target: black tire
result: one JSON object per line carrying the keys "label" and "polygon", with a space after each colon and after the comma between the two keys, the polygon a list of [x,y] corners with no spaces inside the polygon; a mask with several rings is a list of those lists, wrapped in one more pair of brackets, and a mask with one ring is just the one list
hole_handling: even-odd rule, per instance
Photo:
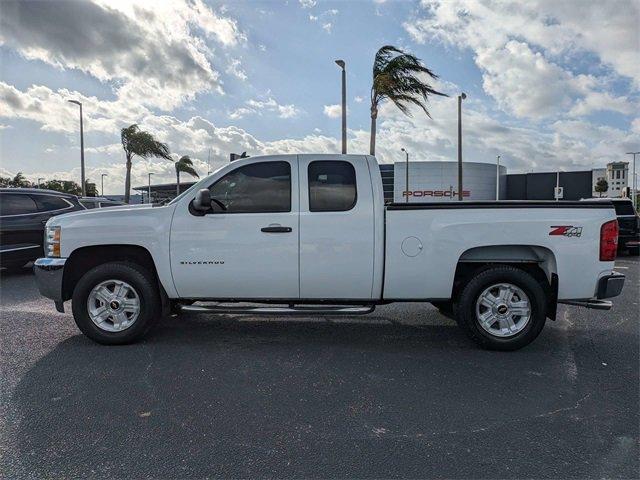
{"label": "black tire", "polygon": [[[82,333],[98,343],[106,345],[119,345],[132,343],[142,338],[161,315],[161,299],[159,289],[153,274],[137,264],[121,262],[113,262],[100,265],[90,270],[79,280],[74,289],[72,299],[72,309],[75,322]],[[104,281],[112,279],[123,281],[129,284],[136,291],[140,300],[140,311],[137,318],[131,326],[119,332],[109,332],[98,327],[90,318],[87,305],[89,294],[95,286]]]}
{"label": "black tire", "polygon": [[[476,275],[468,281],[460,293],[458,301],[455,305],[454,310],[457,322],[470,338],[484,348],[505,351],[517,350],[531,343],[541,333],[546,321],[546,295],[541,285],[535,278],[525,271],[518,268],[504,265],[487,268]],[[519,288],[528,296],[531,308],[531,312],[529,321],[522,330],[512,336],[506,337],[501,337],[493,335],[480,326],[476,313],[476,301],[484,290],[498,283],[507,283],[512,284]]]}

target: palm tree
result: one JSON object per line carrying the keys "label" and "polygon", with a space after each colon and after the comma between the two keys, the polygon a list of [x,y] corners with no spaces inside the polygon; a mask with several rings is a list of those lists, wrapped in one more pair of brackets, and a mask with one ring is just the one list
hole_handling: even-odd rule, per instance
{"label": "palm tree", "polygon": [[175,164],[176,175],[177,179],[177,190],[176,192],[177,196],[180,195],[180,174],[181,172],[189,174],[197,178],[200,178],[193,166],[193,163],[189,156],[185,155],[180,158]]}
{"label": "palm tree", "polygon": [[129,203],[130,197],[131,175],[132,157],[137,156],[144,158],[158,157],[169,160],[173,160],[170,154],[168,146],[164,143],[157,141],[152,134],[139,129],[138,124],[133,124],[128,127],[122,128],[121,133],[121,141],[126,157],[125,197],[123,202]]}
{"label": "palm tree", "polygon": [[424,66],[418,58],[393,46],[387,45],[379,49],[375,56],[373,67],[373,81],[371,91],[371,119],[370,154],[375,156],[376,124],[379,106],[382,101],[387,99],[393,102],[403,114],[410,116],[409,104],[417,105],[430,117],[425,104],[429,95],[435,95],[448,96],[445,94],[437,91],[429,84],[419,78],[419,74],[424,74],[433,79],[439,78],[431,70]]}

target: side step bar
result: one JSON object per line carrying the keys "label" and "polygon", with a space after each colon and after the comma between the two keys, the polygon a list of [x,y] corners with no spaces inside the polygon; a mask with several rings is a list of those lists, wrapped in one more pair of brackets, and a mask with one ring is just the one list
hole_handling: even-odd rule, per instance
{"label": "side step bar", "polygon": [[577,301],[579,300],[574,301],[570,300],[562,301],[557,302],[559,303],[576,306],[579,306],[591,309],[604,310],[610,310],[613,305],[611,301],[606,300],[590,299],[592,300]]}
{"label": "side step bar", "polygon": [[351,306],[308,306],[302,305],[298,306],[292,305],[288,307],[270,307],[262,306],[258,307],[250,306],[226,306],[212,305],[193,304],[189,305],[179,305],[178,308],[182,311],[202,313],[229,314],[266,315],[311,315],[315,314],[324,315],[363,315],[371,313],[375,310],[375,305]]}

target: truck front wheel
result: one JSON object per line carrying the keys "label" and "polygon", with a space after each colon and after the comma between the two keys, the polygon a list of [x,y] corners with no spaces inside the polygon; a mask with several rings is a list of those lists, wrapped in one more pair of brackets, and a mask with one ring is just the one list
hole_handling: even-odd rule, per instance
{"label": "truck front wheel", "polygon": [[455,307],[456,321],[473,340],[485,348],[497,350],[516,350],[529,344],[538,336],[546,323],[545,292],[536,279],[524,270],[505,265],[487,268],[475,276],[464,286]]}
{"label": "truck front wheel", "polygon": [[138,264],[121,262],[111,262],[94,267],[81,277],[74,289],[72,299],[72,308],[74,319],[78,327],[86,336],[101,344],[112,345],[131,343],[141,338],[161,315],[161,300],[156,282],[152,274]]}

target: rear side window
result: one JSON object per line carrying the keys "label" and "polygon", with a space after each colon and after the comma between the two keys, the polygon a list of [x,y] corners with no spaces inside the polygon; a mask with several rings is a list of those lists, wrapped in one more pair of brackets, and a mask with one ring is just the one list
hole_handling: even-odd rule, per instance
{"label": "rear side window", "polygon": [[343,161],[312,161],[308,167],[309,208],[311,212],[343,211],[347,211],[355,207],[357,197],[355,169],[351,163]]}
{"label": "rear side window", "polygon": [[96,208],[97,204],[95,202],[89,201],[84,201],[80,200],[79,203],[84,207],[88,209],[91,209]]}
{"label": "rear side window", "polygon": [[37,212],[36,204],[30,196],[25,194],[18,194],[2,193],[0,196],[0,216],[19,215],[29,214]]}
{"label": "rear side window", "polygon": [[617,215],[621,216],[622,215],[635,215],[635,211],[634,211],[632,201],[614,201],[613,204]]}
{"label": "rear side window", "polygon": [[226,207],[225,213],[264,213],[287,212],[291,211],[291,168],[289,162],[261,162],[240,167],[228,173],[209,188],[211,197],[223,203]]}
{"label": "rear side window", "polygon": [[49,211],[66,209],[70,207],[70,203],[63,199],[63,198],[51,195],[34,195],[37,206],[40,211]]}

